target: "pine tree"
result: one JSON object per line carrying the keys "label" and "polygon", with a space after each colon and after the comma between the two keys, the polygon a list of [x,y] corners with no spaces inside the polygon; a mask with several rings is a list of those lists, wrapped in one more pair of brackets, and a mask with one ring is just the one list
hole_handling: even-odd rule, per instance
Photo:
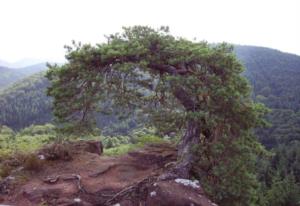
{"label": "pine tree", "polygon": [[168,27],[163,27],[157,30],[147,27],[136,26],[128,28],[124,28],[122,33],[118,33],[107,37],[107,42],[93,46],[87,44],[83,45],[74,43],[72,47],[67,47],[68,51],[66,55],[68,62],[64,66],[51,65],[47,76],[53,85],[48,89],[48,94],[54,97],[54,114],[62,132],[75,132],[92,131],[95,124],[94,113],[105,109],[98,103],[109,99],[115,107],[120,107],[123,115],[137,109],[148,115],[149,123],[164,131],[183,132],[178,148],[179,161],[171,173],[181,177],[189,177],[193,164],[200,158],[195,151],[196,147],[204,148],[209,145],[222,143],[223,146],[233,144],[242,137],[254,139],[250,134],[252,129],[262,122],[260,117],[265,111],[264,107],[253,103],[250,97],[250,88],[248,82],[240,75],[244,68],[233,54],[233,47],[224,43],[215,45],[211,45],[206,42],[195,42],[170,35]]}

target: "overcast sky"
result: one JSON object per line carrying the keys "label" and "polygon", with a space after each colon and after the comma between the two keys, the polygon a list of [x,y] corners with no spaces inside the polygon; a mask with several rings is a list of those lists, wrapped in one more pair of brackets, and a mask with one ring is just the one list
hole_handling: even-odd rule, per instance
{"label": "overcast sky", "polygon": [[165,25],[170,26],[171,33],[191,39],[206,40],[210,42],[227,42],[239,44],[265,46],[300,55],[300,0],[146,0],[38,0],[0,0],[0,59],[13,62],[25,58],[44,59],[50,61],[62,61],[64,57],[63,45],[70,44],[72,39],[86,43],[95,43],[104,41],[103,35],[121,31],[121,26],[142,25],[148,25],[156,28]]}

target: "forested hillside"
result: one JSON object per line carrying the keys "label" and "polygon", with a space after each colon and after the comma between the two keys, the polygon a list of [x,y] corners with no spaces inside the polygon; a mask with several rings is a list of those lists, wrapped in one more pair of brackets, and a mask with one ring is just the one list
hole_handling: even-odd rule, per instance
{"label": "forested hillside", "polygon": [[238,46],[235,48],[238,57],[244,64],[247,69],[245,75],[250,81],[253,88],[253,97],[257,102],[262,102],[270,108],[271,112],[267,115],[267,119],[271,125],[267,128],[257,130],[257,134],[261,143],[273,153],[268,161],[261,161],[258,167],[261,181],[265,191],[265,195],[269,205],[295,205],[299,201],[300,183],[300,113],[300,57],[296,55],[280,52],[276,50],[266,48],[245,46]]}
{"label": "forested hillside", "polygon": [[51,110],[51,101],[49,97],[47,97],[45,92],[48,85],[48,81],[44,77],[45,72],[41,72],[22,80],[10,87],[0,92],[0,119],[2,125],[6,125],[14,129],[19,129],[23,128],[32,124],[40,124],[45,123],[50,121],[52,117]]}
{"label": "forested hillside", "polygon": [[253,88],[255,99],[268,105],[269,107],[279,109],[291,109],[297,111],[300,109],[300,98],[299,94],[300,88],[300,56],[290,54],[267,48],[246,46],[236,46],[235,48],[237,56],[244,64],[247,69],[245,74],[250,81]]}
{"label": "forested hillside", "polygon": [[[0,92],[0,125],[5,125],[15,130],[19,130],[28,126],[35,124],[44,124],[52,121],[51,102],[51,98],[46,95],[46,89],[49,85],[49,81],[44,76],[46,72],[42,72],[26,78],[16,83],[12,86]],[[119,121],[116,115],[108,109],[106,113],[99,113],[97,116],[97,123],[100,128],[102,128],[102,134],[108,135],[119,134],[128,134],[129,129],[137,127],[136,119],[132,117],[122,121]]]}
{"label": "forested hillside", "polygon": [[45,63],[39,63],[41,64],[37,64],[20,68],[14,69],[16,68],[8,68],[0,65],[0,90],[5,88],[22,79],[39,72],[45,70],[47,68]]}
{"label": "forested hillside", "polygon": [[250,81],[253,88],[253,97],[255,100],[263,103],[273,110],[271,112],[268,116],[268,120],[273,125],[269,128],[258,131],[261,141],[268,147],[275,147],[278,143],[289,142],[293,140],[300,140],[300,78],[300,57],[296,55],[284,53],[271,49],[258,47],[244,46],[236,46],[236,52],[238,57],[244,64],[247,69],[245,73],[246,76]]}

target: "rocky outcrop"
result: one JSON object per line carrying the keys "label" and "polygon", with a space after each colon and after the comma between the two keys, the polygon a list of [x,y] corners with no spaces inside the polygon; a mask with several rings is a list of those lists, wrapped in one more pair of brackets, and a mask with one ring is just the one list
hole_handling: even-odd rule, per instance
{"label": "rocky outcrop", "polygon": [[[16,173],[14,181],[18,187],[11,188],[4,194],[0,195],[0,204],[31,206],[44,204],[48,205],[63,206],[79,205],[86,206],[97,205],[110,206],[114,205],[119,206],[138,206],[142,205],[149,206],[185,206],[215,206],[205,195],[199,183],[200,182],[183,179],[176,179],[164,181],[159,179],[160,175],[165,172],[168,168],[176,159],[176,149],[170,145],[149,145],[128,154],[117,157],[109,157],[101,154],[102,150],[99,142],[85,142],[81,141],[76,143],[68,143],[67,151],[70,151],[71,160],[64,161],[64,152],[57,156],[60,161],[50,161],[49,157],[50,151],[55,151],[67,149],[57,145],[50,145],[45,149],[41,150],[39,155],[44,155],[45,164],[42,170],[38,172],[32,172],[20,171],[19,174]],[[26,175],[26,181],[24,181],[24,175]],[[22,178],[23,183],[18,182]]]}

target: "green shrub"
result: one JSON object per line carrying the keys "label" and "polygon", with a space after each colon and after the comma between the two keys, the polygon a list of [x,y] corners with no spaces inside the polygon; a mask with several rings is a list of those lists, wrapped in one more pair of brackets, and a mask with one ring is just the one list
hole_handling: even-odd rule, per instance
{"label": "green shrub", "polygon": [[111,156],[116,156],[125,154],[139,147],[137,144],[125,144],[114,148],[104,149],[104,155]]}
{"label": "green shrub", "polygon": [[55,131],[55,126],[51,124],[47,124],[43,125],[32,125],[26,128],[25,128],[19,132],[19,135],[22,136],[27,136],[44,135],[55,136],[56,132]]}
{"label": "green shrub", "polygon": [[12,145],[13,145],[15,150],[17,151],[28,152],[32,152],[40,148],[44,145],[48,143],[49,143],[49,136],[44,134],[45,135],[38,135],[30,136],[26,135],[22,136],[17,135],[16,139]]}
{"label": "green shrub", "polygon": [[7,148],[1,148],[0,146],[0,163],[5,160],[10,156],[13,154],[13,150],[10,148],[5,147]]}
{"label": "green shrub", "polygon": [[114,137],[108,138],[108,142],[106,142],[106,148],[108,148],[104,150],[104,154],[110,156],[116,156],[125,154],[137,148],[139,148],[144,146],[147,144],[158,144],[166,142],[166,141],[159,137],[154,135],[142,135],[144,136],[140,136],[134,141],[137,143],[133,144],[120,144],[120,142],[117,142],[117,138]]}
{"label": "green shrub", "polygon": [[167,141],[157,136],[153,135],[144,135],[142,136],[141,136],[136,139],[138,145],[139,144],[143,145],[148,144],[158,144],[166,142]]}

